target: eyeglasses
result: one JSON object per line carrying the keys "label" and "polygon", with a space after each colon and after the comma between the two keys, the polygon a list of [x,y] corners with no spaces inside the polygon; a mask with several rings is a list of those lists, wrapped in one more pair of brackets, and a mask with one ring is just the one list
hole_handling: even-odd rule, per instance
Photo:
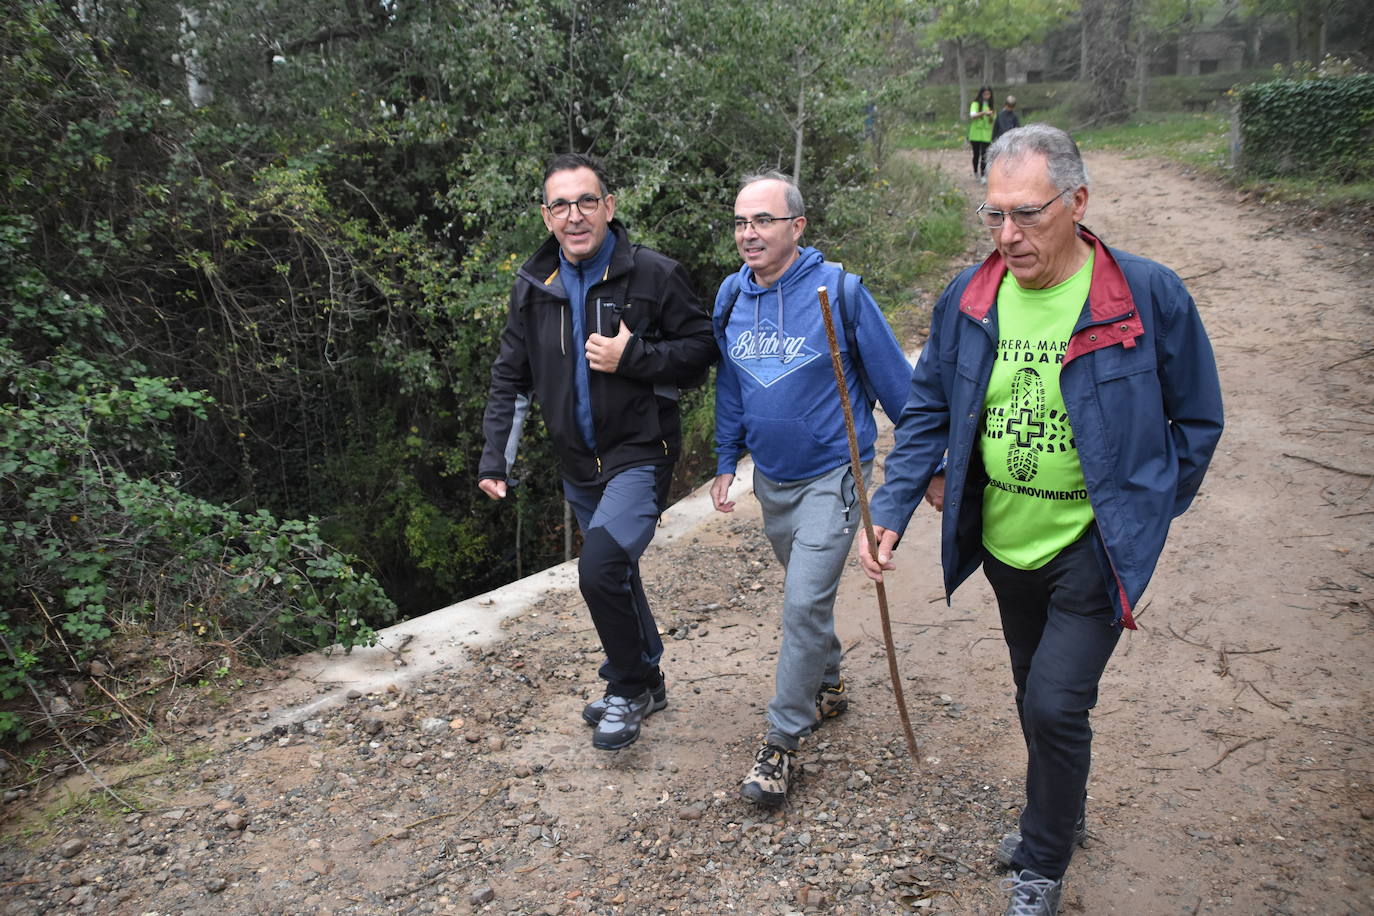
{"label": "eyeglasses", "polygon": [[756,231],[762,232],[767,230],[776,221],[796,220],[800,216],[783,216],[777,217],[766,215],[760,215],[750,219],[736,217],[733,222],[735,232],[743,232],[752,224]]}
{"label": "eyeglasses", "polygon": [[575,202],[559,199],[545,205],[550,215],[555,219],[565,219],[569,216],[574,203],[581,214],[585,216],[594,215],[604,197],[587,194],[578,198]]}
{"label": "eyeglasses", "polygon": [[1006,211],[988,207],[986,203],[980,206],[976,211],[984,226],[995,229],[1003,226],[1006,217],[1010,216],[1014,224],[1020,228],[1027,229],[1036,226],[1043,218],[1045,209],[1067,194],[1077,189],[1065,189],[1045,203],[1037,207],[1021,207]]}

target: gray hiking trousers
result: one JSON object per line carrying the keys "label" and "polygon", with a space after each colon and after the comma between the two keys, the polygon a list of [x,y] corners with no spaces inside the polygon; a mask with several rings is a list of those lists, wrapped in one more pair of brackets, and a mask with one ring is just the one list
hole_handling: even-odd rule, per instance
{"label": "gray hiking trousers", "polygon": [[[834,604],[838,585],[855,534],[862,525],[851,466],[847,463],[820,476],[800,481],[776,483],[755,470],[753,490],[762,507],[765,532],[785,572],[781,640],[775,678],[775,694],[767,709],[768,728],[767,743],[790,749],[797,749],[800,738],[814,730],[817,717],[815,697],[822,683],[839,683],[842,647],[834,631]],[[871,461],[862,466],[866,483],[871,476]]]}

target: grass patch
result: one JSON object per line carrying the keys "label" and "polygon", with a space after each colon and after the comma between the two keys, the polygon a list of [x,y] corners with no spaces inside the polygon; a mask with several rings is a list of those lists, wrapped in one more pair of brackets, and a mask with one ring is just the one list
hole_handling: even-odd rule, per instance
{"label": "grass patch", "polygon": [[1374,181],[1353,182],[1348,184],[1334,184],[1328,180],[1316,178],[1290,178],[1284,179],[1249,180],[1238,182],[1243,189],[1261,192],[1269,199],[1290,203],[1306,203],[1323,210],[1337,210],[1349,208],[1374,211]]}
{"label": "grass patch", "polygon": [[1083,130],[1074,135],[1082,151],[1111,150],[1137,156],[1158,156],[1205,169],[1227,169],[1230,130],[1228,113],[1145,112],[1122,124]]}
{"label": "grass patch", "polygon": [[[895,133],[893,140],[899,146],[918,149],[945,148],[965,141],[967,125],[962,118],[964,107],[960,105],[958,88],[955,84],[923,85],[902,99],[902,110],[896,114],[911,126]],[[1195,76],[1151,77],[1145,109],[1151,112],[1209,113],[1229,110],[1228,93],[1235,87],[1272,79],[1274,74],[1268,70],[1250,70]],[[1042,121],[1073,130],[1078,126],[1069,111],[1072,102],[1079,97],[1082,87],[1073,81],[993,86],[998,109],[1009,93],[1018,98],[1018,111],[1023,122]],[[968,92],[973,93],[977,87],[971,84]]]}
{"label": "grass patch", "polygon": [[895,144],[900,148],[919,150],[936,150],[960,147],[966,139],[966,127],[958,122],[946,123],[927,122],[920,124],[913,124],[903,130],[897,132],[894,138]]}
{"label": "grass patch", "polygon": [[965,195],[938,170],[925,166],[904,150],[887,158],[869,191],[832,204],[847,208],[845,223],[852,227],[845,234],[816,241],[817,246],[830,258],[844,262],[849,269],[861,274],[901,339],[906,341],[914,328],[924,331],[929,319],[929,305],[922,289],[932,284],[943,285],[952,258],[966,251],[971,229]]}
{"label": "grass patch", "polygon": [[1325,177],[1248,178],[1235,172],[1229,161],[1230,127],[1227,113],[1145,113],[1121,125],[1080,131],[1075,137],[1084,151],[1111,150],[1138,156],[1154,156],[1181,163],[1272,201],[1331,216],[1340,216],[1374,225],[1374,181],[1369,180],[1341,183]]}
{"label": "grass patch", "polygon": [[[7,837],[14,843],[31,846],[76,820],[92,818],[104,824],[115,825],[130,813],[86,773],[78,772],[34,796],[30,803],[15,813],[6,830]],[[162,751],[151,753],[133,762],[114,766],[100,765],[98,770],[102,779],[139,813],[165,804],[156,786],[146,784],[154,778],[168,773],[168,781],[175,781],[216,754],[216,750],[204,741],[177,751]]]}
{"label": "grass patch", "polygon": [[1280,204],[1300,222],[1313,225],[1324,224],[1349,230],[1369,242],[1374,242],[1374,181],[1362,181],[1340,184],[1324,178],[1304,178],[1242,179],[1235,182],[1239,188],[1268,203]]}

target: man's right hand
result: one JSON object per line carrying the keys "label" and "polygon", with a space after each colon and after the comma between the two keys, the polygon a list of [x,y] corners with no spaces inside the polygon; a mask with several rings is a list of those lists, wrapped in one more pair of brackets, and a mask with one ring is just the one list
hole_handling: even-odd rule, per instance
{"label": "man's right hand", "polygon": [[479,480],[479,487],[490,499],[497,500],[505,498],[507,494],[507,484],[505,480],[487,478]]}
{"label": "man's right hand", "polygon": [[877,525],[873,529],[879,555],[875,561],[870,552],[868,538],[861,532],[859,538],[859,558],[865,573],[876,582],[883,582],[883,571],[896,569],[891,559],[900,535],[896,532]]}
{"label": "man's right hand", "polygon": [[733,501],[728,500],[728,490],[736,475],[727,473],[716,476],[711,485],[710,493],[714,507],[717,511],[728,513],[734,510],[735,505]]}
{"label": "man's right hand", "polygon": [[943,512],[944,505],[945,475],[941,472],[932,477],[924,497],[925,501],[929,504],[938,512]]}

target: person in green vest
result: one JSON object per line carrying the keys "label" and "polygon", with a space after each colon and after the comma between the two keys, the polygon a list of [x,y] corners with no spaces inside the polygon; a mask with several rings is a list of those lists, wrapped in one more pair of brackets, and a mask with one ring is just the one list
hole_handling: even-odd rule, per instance
{"label": "person in green vest", "polygon": [[969,108],[969,120],[968,137],[972,150],[972,162],[974,178],[986,184],[986,152],[992,140],[993,122],[996,115],[994,108],[994,97],[992,87],[982,86]]}

